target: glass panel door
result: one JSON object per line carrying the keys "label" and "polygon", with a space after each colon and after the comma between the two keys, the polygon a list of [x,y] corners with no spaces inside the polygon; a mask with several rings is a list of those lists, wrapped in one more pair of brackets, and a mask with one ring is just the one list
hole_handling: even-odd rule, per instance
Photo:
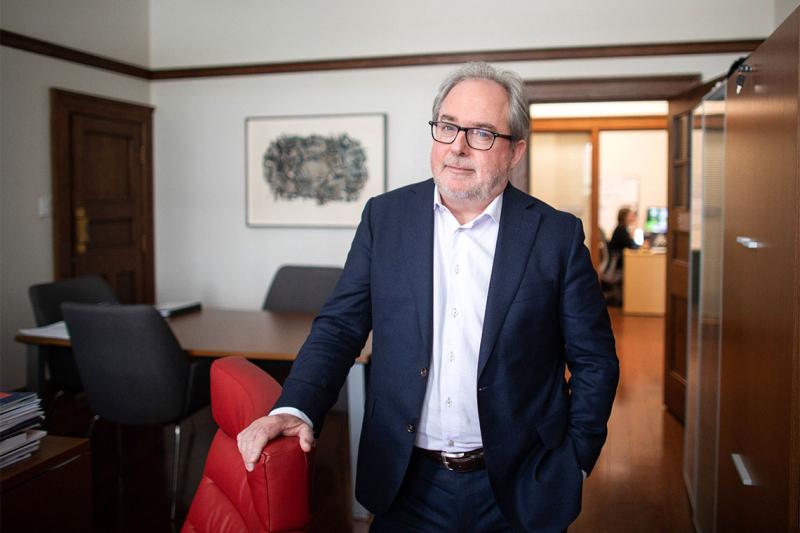
{"label": "glass panel door", "polygon": [[585,243],[591,250],[592,213],[592,134],[588,132],[535,132],[531,137],[531,151],[530,155],[531,167],[530,190],[532,195],[558,209],[572,213],[582,220],[585,236]]}

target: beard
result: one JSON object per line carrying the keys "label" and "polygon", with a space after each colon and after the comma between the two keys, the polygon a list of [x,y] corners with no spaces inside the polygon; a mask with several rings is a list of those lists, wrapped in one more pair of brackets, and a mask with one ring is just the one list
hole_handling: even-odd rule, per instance
{"label": "beard", "polygon": [[[477,176],[463,187],[455,188],[448,186],[447,181],[435,175],[433,177],[434,182],[443,196],[456,200],[462,200],[488,202],[496,196],[497,190],[508,178],[510,168],[499,169],[491,169],[491,174],[487,177]],[[468,160],[464,160],[457,158],[449,158],[444,161],[445,166],[451,165],[456,167],[475,170],[473,164]]]}

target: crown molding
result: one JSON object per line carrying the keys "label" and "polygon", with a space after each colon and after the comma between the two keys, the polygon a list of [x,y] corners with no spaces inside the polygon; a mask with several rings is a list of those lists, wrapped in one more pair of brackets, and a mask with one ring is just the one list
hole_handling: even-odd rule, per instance
{"label": "crown molding", "polygon": [[423,54],[285,62],[162,69],[150,69],[100,56],[4,30],[0,30],[0,44],[9,47],[148,80],[165,80],[191,78],[257,75],[354,69],[384,68],[452,64],[471,61],[502,62],[513,62],[676,55],[715,54],[752,52],[764,39],[636,44],[601,46],[549,48]]}

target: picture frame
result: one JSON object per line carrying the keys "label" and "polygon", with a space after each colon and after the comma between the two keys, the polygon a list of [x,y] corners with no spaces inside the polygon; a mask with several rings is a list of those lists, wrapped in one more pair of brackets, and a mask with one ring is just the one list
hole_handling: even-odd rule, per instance
{"label": "picture frame", "polygon": [[297,227],[357,227],[367,199],[386,191],[386,114],[379,113],[259,117],[248,117],[245,121],[246,163],[246,224],[250,227],[274,226]]}

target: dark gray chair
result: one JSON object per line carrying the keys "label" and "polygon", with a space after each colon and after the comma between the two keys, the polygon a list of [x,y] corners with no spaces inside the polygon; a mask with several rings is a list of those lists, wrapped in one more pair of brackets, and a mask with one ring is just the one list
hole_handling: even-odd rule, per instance
{"label": "dark gray chair", "polygon": [[178,483],[181,421],[209,403],[209,381],[210,359],[190,361],[166,322],[156,309],[148,305],[117,305],[109,306],[66,303],[62,307],[78,368],[90,405],[96,416],[120,425],[139,426],[174,424],[174,448],[171,491],[171,516],[174,520]]}
{"label": "dark gray chair", "polygon": [[[63,320],[61,304],[66,302],[87,303],[118,303],[117,298],[109,284],[101,276],[90,275],[77,278],[34,285],[29,288],[29,296],[37,326],[44,326]],[[83,388],[72,352],[69,348],[41,346],[39,354],[44,358],[49,372],[51,388],[56,392],[54,401],[65,393],[82,393]]]}
{"label": "dark gray chair", "polygon": [[[293,265],[284,265],[279,268],[272,281],[263,305],[264,310],[287,312],[318,313],[332,293],[342,273],[342,268],[336,267]],[[269,374],[281,384],[286,380],[292,364],[280,361],[273,361],[253,360],[254,364]],[[346,411],[347,385],[340,390],[339,399],[332,409],[340,411]]]}
{"label": "dark gray chair", "polygon": [[272,311],[317,313],[331,294],[342,272],[342,268],[334,267],[283,265],[277,272],[271,284],[263,305],[263,309]]}

